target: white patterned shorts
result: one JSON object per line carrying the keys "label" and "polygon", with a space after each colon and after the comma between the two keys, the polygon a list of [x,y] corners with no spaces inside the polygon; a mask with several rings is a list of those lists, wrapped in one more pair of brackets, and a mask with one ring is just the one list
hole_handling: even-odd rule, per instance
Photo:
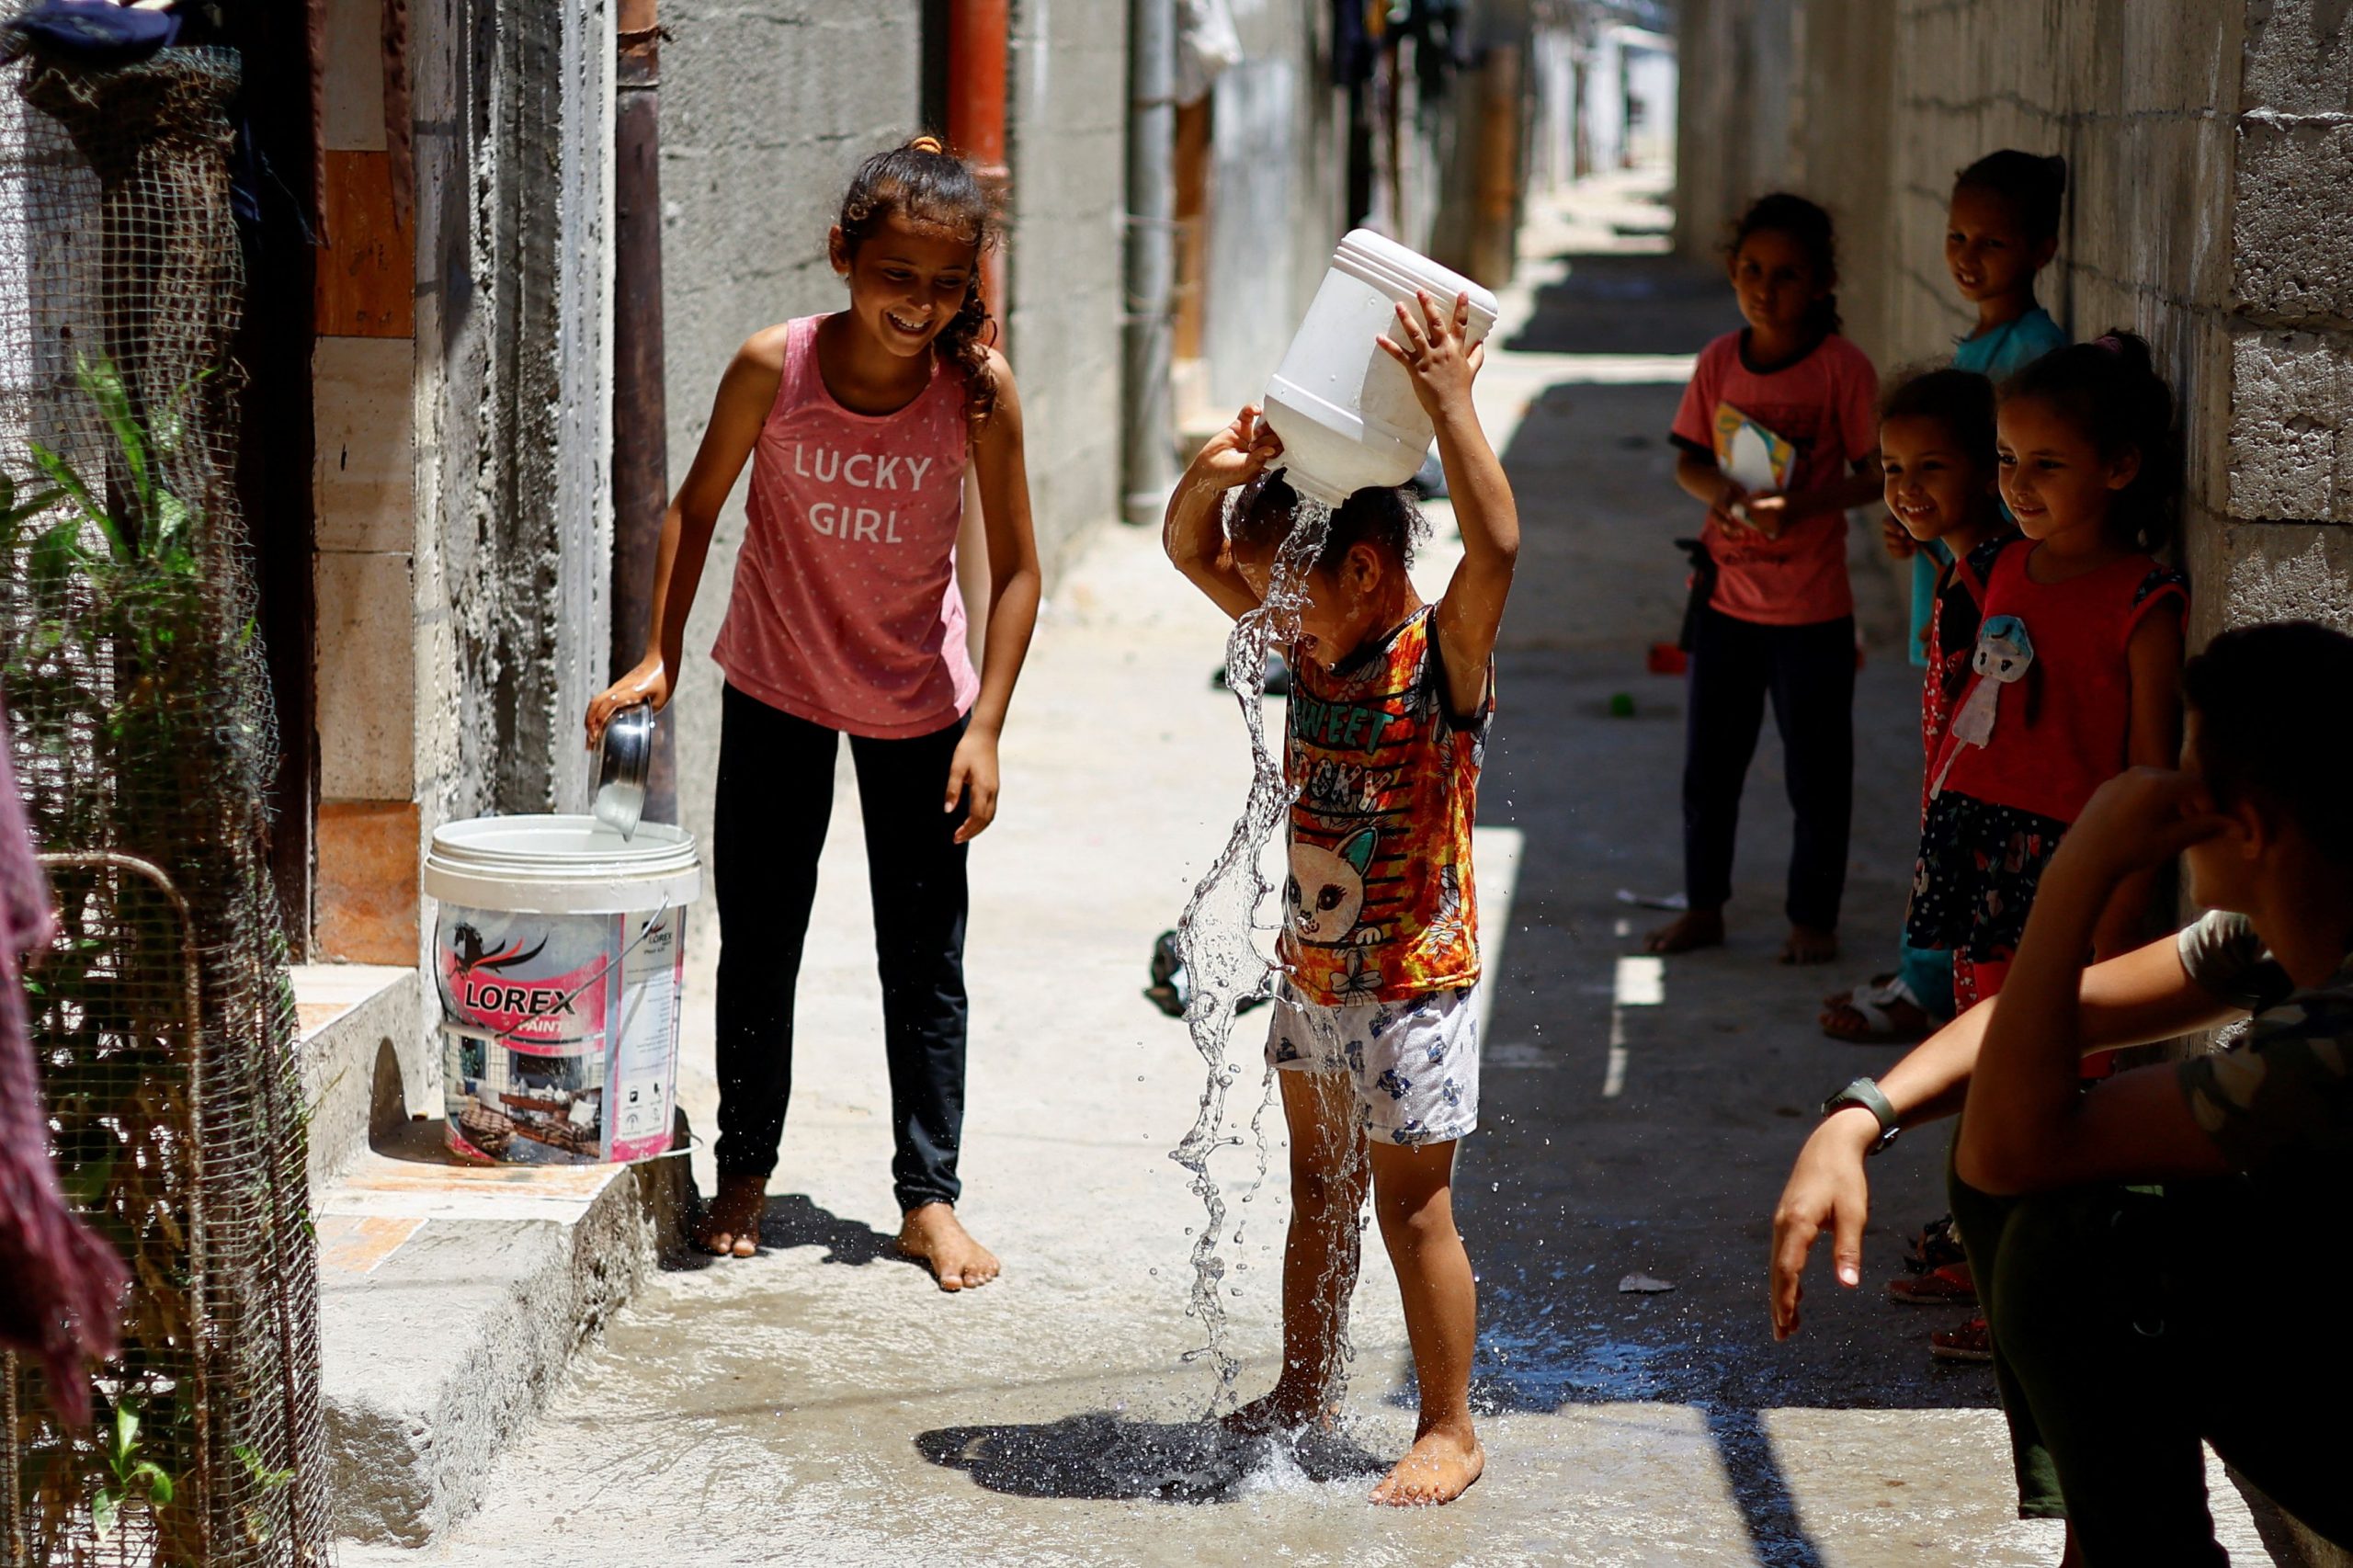
{"label": "white patterned shorts", "polygon": [[1267,1063],[1278,1070],[1347,1073],[1353,1084],[1360,1125],[1371,1140],[1400,1147],[1457,1140],[1476,1129],[1478,1109],[1479,1045],[1475,985],[1390,1003],[1326,1006],[1310,1001],[1285,980],[1277,986],[1267,1049]]}

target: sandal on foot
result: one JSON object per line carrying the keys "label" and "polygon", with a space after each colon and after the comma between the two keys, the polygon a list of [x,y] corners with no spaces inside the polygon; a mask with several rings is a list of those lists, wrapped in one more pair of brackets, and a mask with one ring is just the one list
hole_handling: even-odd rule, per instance
{"label": "sandal on foot", "polygon": [[1912,1305],[1975,1307],[1979,1301],[1967,1263],[1958,1263],[1929,1269],[1918,1274],[1900,1277],[1889,1282],[1886,1294],[1896,1302]]}
{"label": "sandal on foot", "polygon": [[1958,1326],[1931,1335],[1931,1353],[1933,1360],[1956,1363],[1988,1363],[1994,1358],[1989,1323],[1981,1314]]}
{"label": "sandal on foot", "polygon": [[[1891,976],[1854,988],[1843,1003],[1825,1000],[1826,1012],[1822,1022],[1823,1032],[1830,1038],[1854,1043],[1916,1043],[1943,1025],[1900,977]],[[1835,1028],[1828,1020],[1841,1011],[1853,1013],[1864,1021],[1862,1030]],[[1894,1008],[1909,1007],[1923,1022],[1915,1026],[1896,1017]]]}

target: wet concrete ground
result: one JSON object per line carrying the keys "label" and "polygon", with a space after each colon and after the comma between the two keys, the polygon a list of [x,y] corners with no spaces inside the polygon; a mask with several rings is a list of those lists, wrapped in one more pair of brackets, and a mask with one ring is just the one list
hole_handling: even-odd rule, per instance
{"label": "wet concrete ground", "polygon": [[[1722,288],[1654,255],[1665,210],[1623,186],[1590,191],[1532,228],[1531,271],[1481,388],[1521,501],[1528,541],[1499,658],[1502,705],[1483,804],[1491,1002],[1482,1130],[1462,1148],[1457,1209],[1483,1283],[1478,1390],[1490,1469],[1460,1505],[1424,1514],[1370,1509],[1361,1494],[1410,1437],[1413,1392],[1392,1279],[1370,1238],[1344,1432],[1291,1454],[1228,1442],[1198,1419],[1216,1391],[1185,1307],[1199,1205],[1165,1153],[1191,1123],[1204,1073],[1181,1028],[1141,999],[1147,953],[1222,841],[1248,774],[1241,723],[1208,682],[1223,631],[1138,530],[1107,533],[1055,595],[1006,735],[1004,815],[974,852],[973,1042],[963,1214],[1008,1265],[999,1284],[951,1298],[892,1254],[887,1104],[855,803],[842,790],[804,983],[797,1089],[758,1258],[674,1268],[614,1321],[453,1540],[421,1553],[346,1546],[345,1562],[864,1563],[2031,1563],[2056,1562],[2056,1527],[2016,1522],[1989,1375],[1930,1369],[1926,1335],[1960,1316],[1886,1303],[1902,1233],[1939,1210],[1940,1139],[1907,1139],[1880,1161],[1864,1293],[1842,1298],[1818,1278],[1801,1340],[1774,1346],[1762,1306],[1768,1210],[1821,1097],[1892,1054],[1824,1040],[1812,1022],[1820,993],[1885,966],[1908,870],[1917,763],[1915,677],[1895,653],[1891,579],[1857,546],[1873,638],[1858,699],[1859,801],[1843,962],[1824,971],[1775,964],[1788,813],[1769,733],[1751,778],[1730,948],[1656,964],[1625,961],[1653,914],[1617,900],[1677,887],[1681,687],[1642,669],[1646,644],[1674,636],[1683,597],[1674,539],[1698,520],[1672,486],[1665,435],[1690,352],[1733,320]],[[1258,1035],[1243,1023],[1234,1145],[1212,1165],[1233,1197],[1227,1304],[1245,1394],[1272,1379],[1282,1193],[1279,1117],[1267,1113],[1268,1180],[1252,1129]],[[699,953],[682,1096],[699,1130],[710,1130],[709,952]],[[2225,1529],[2242,1562],[2264,1560],[2240,1514]],[[1635,1270],[1674,1284],[1655,1296],[1618,1292]]]}

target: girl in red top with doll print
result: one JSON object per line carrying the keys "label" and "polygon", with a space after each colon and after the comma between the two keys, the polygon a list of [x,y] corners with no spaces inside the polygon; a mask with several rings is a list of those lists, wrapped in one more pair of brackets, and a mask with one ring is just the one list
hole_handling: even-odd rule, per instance
{"label": "girl in red top with doll print", "polygon": [[1669,954],[1722,943],[1740,800],[1768,693],[1784,745],[1790,798],[1797,820],[1784,908],[1790,925],[1781,961],[1813,964],[1833,959],[1845,876],[1852,791],[1853,602],[1846,560],[1847,510],[1879,495],[1874,371],[1867,357],[1838,333],[1834,234],[1829,216],[1812,201],[1781,192],[1760,199],[1736,224],[1727,268],[1747,327],[1712,341],[1701,353],[1672,427],[1678,485],[1707,506],[1700,592],[1690,623],[1686,763],[1682,781],[1687,913],[1647,937],[1649,950]]}
{"label": "girl in red top with doll print", "polygon": [[[1018,398],[1006,360],[989,346],[979,262],[993,236],[994,209],[972,168],[931,137],[920,137],[867,160],[854,177],[828,241],[831,261],[850,290],[846,310],[769,327],[747,340],[724,375],[702,443],[664,522],[645,658],[591,704],[586,723],[592,746],[613,712],[639,701],[665,706],[680,676],[684,631],[721,508],[748,461],[752,471],[745,534],[715,656],[725,676],[712,844],[721,932],[717,1005],[718,1192],[696,1226],[698,1242],[714,1256],[752,1256],[790,1096],[794,998],[843,734],[850,738],[870,861],[892,1089],[900,1250],[926,1263],[945,1291],[987,1284],[1000,1266],[956,1218],[966,1043],[966,846],[997,811],[997,740],[1034,623],[1041,578],[1029,518]],[[953,563],[968,469],[978,481],[991,580],[983,668],[972,669]]]}
{"label": "girl in red top with doll print", "polygon": [[[2183,578],[2147,553],[2165,539],[2174,479],[2171,394],[2139,337],[2120,332],[2043,357],[2003,386],[1998,414],[2002,494],[2024,537],[1980,548],[1973,562],[1987,585],[1970,683],[1938,754],[1907,922],[1908,941],[1955,951],[1957,1001],[1963,1008],[1999,991],[2042,873],[2066,828],[2101,783],[2133,766],[2171,767],[2180,738],[2179,678],[2188,591]],[[2120,888],[2096,935],[2100,960],[2138,944],[2152,890],[2145,876]]]}

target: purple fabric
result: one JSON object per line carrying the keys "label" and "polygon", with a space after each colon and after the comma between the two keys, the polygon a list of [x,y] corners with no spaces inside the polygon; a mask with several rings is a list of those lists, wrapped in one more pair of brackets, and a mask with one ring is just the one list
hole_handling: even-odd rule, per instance
{"label": "purple fabric", "polygon": [[28,1027],[22,976],[22,955],[49,942],[54,931],[49,887],[34,853],[4,727],[0,724],[0,1346],[41,1356],[53,1403],[63,1419],[78,1426],[89,1419],[89,1381],[84,1361],[113,1355],[126,1270],[112,1250],[70,1213],[49,1157],[46,1121]]}

